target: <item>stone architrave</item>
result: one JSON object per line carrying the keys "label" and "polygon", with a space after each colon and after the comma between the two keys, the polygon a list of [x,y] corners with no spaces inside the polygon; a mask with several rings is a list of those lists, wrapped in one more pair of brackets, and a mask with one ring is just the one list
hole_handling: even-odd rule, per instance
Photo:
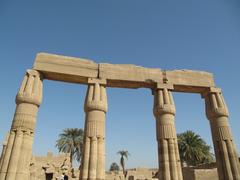
{"label": "stone architrave", "polygon": [[105,180],[105,115],[107,111],[108,106],[107,105],[106,84],[106,80],[96,79],[88,79],[88,88],[85,103],[85,114],[86,112],[85,126],[84,149],[82,161],[81,173],[80,180]]}
{"label": "stone architrave", "polygon": [[23,81],[19,91],[16,97],[16,109],[9,136],[5,152],[3,157],[2,164],[0,168],[0,180],[30,180],[29,166],[30,168],[30,160],[32,156],[32,148],[34,132],[36,121],[37,112],[42,100],[42,79],[38,71],[32,70],[27,70],[26,74]]}
{"label": "stone architrave", "polygon": [[212,136],[214,147],[217,165],[219,180],[240,180],[240,168],[237,151],[233,138],[228,120],[229,113],[225,102],[220,89],[218,88],[210,88],[209,92],[208,92],[203,95],[205,99],[206,115],[209,120],[211,128]]}
{"label": "stone architrave", "polygon": [[171,92],[174,86],[167,84],[158,84],[154,92],[154,105],[153,112],[156,119],[156,133],[158,144],[159,169],[159,173],[158,176],[159,180],[182,180],[182,173],[180,160],[178,148],[177,138],[174,120],[175,112],[175,107],[173,98]]}

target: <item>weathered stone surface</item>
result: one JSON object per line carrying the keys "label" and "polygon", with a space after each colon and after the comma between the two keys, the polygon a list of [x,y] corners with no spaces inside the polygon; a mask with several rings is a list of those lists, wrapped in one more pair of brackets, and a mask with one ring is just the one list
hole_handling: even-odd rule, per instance
{"label": "weathered stone surface", "polygon": [[174,91],[187,92],[199,93],[204,92],[206,87],[210,87],[215,86],[213,76],[213,74],[206,72],[201,71],[183,70],[175,70],[171,71],[166,71],[166,75],[164,78],[166,79],[167,83],[175,85],[174,86]]}
{"label": "weathered stone surface", "polygon": [[30,180],[29,171],[28,166],[30,162],[32,151],[32,146],[38,108],[40,106],[42,99],[42,83],[41,74],[34,70],[27,70],[26,74],[16,97],[16,104],[17,104],[9,136],[4,155],[1,161],[0,172],[0,180]]}
{"label": "weathered stone surface", "polygon": [[8,132],[3,143],[2,144],[2,150],[0,160],[0,168],[2,166],[3,160],[4,155],[5,155],[7,143],[9,138],[9,134]]}
{"label": "weathered stone surface", "polygon": [[82,159],[83,159],[81,169],[81,175],[80,180],[85,180],[89,179],[94,180],[105,180],[105,118],[108,106],[107,101],[106,86],[105,88],[106,81],[102,80],[94,79],[89,79],[89,84],[85,101],[85,105],[84,109],[86,114],[85,124],[84,137],[84,147]]}
{"label": "weathered stone surface", "polygon": [[56,55],[44,53],[38,53],[33,68],[34,69],[39,71],[43,74],[45,79],[55,80],[68,82],[88,84],[88,78],[102,78],[107,80],[107,86],[110,87],[133,88],[154,88],[157,83],[166,83],[174,85],[174,91],[187,92],[200,93],[204,92],[206,88],[215,86],[212,73],[209,73],[200,71],[182,70],[164,71],[160,69],[156,68],[147,68],[139,66],[128,64],[112,64],[102,63],[98,64],[90,60],[78,58]]}
{"label": "weathered stone surface", "polygon": [[98,64],[94,63],[93,61],[80,58],[69,57],[44,53],[38,53],[34,64],[33,69],[37,70],[42,72],[42,73],[46,79],[78,83],[87,83],[88,76],[89,77],[97,78],[98,74]]}
{"label": "weathered stone surface", "polygon": [[228,120],[228,115],[229,115],[227,107],[221,92],[219,89],[211,89],[214,91],[208,91],[210,92],[205,94],[206,114],[208,119],[209,119],[214,147],[217,163],[219,180],[240,180],[240,165],[236,148],[236,146],[231,133],[231,129]]}
{"label": "weathered stone surface", "polygon": [[150,88],[154,94],[154,114],[156,118],[159,161],[159,169],[158,178],[161,180],[182,180],[182,174],[175,127],[174,121],[175,109],[171,91],[199,93],[205,98],[206,106],[206,113],[210,122],[220,180],[240,180],[240,166],[238,159],[237,150],[231,134],[231,130],[228,121],[228,111],[222,95],[220,89],[216,88],[214,82],[212,74],[200,71],[182,70],[167,71],[158,69],[146,68],[133,65],[128,65],[98,64],[92,61],[83,59],[42,53],[38,53],[33,70],[28,70],[26,74],[16,98],[17,105],[9,137],[2,156],[0,160],[0,180],[30,180],[30,173],[28,166],[30,162],[37,112],[42,100],[42,79],[46,79],[85,84],[89,86],[85,104],[86,119],[85,126],[85,134],[82,170],[80,180],[105,180],[105,118],[107,110],[107,104],[106,87],[139,88]]}
{"label": "weathered stone surface", "polygon": [[146,68],[139,66],[128,64],[108,64],[100,63],[99,66],[99,78],[107,79],[108,81],[108,86],[113,87],[133,88],[146,87],[151,87],[154,83],[155,82],[162,82],[162,73],[160,69],[154,68]]}
{"label": "weathered stone surface", "polygon": [[165,87],[161,87],[159,84],[159,89],[156,89],[154,93],[154,103],[153,112],[156,119],[156,135],[158,143],[159,170],[158,176],[159,180],[182,180],[182,175],[181,166],[178,147],[176,131],[174,120],[175,112],[175,107],[173,98],[170,90]]}
{"label": "weathered stone surface", "polygon": [[49,152],[48,151],[47,156],[33,156],[31,160],[30,167],[30,180],[45,180],[52,179],[54,180],[58,179],[62,179],[61,177],[64,175],[68,177],[69,179],[73,180],[79,179],[73,173],[71,164],[70,159],[70,154],[68,153],[61,153],[58,155],[53,155],[53,153]]}
{"label": "weathered stone surface", "polygon": [[183,175],[183,180],[219,180],[218,177],[217,173],[217,169],[215,166],[210,168],[208,167],[201,168],[197,167],[185,167],[182,169]]}

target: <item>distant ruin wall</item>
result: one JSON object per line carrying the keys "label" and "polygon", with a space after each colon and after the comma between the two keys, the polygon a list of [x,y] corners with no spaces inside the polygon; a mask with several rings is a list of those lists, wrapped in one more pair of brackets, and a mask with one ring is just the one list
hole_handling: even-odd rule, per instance
{"label": "distant ruin wall", "polygon": [[217,168],[215,167],[216,168],[206,169],[199,169],[191,167],[186,167],[182,169],[183,175],[183,179],[186,180],[218,180]]}

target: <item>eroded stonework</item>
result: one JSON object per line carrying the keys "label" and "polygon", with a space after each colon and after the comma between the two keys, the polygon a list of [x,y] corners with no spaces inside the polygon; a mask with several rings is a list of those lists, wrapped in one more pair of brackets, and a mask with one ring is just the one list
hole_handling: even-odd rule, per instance
{"label": "eroded stonework", "polygon": [[56,156],[49,152],[46,156],[33,156],[30,163],[30,179],[33,180],[52,180],[61,179],[62,176],[66,176],[70,179],[79,179],[77,178],[76,169],[74,172],[74,170],[71,166],[70,159],[70,155],[68,154],[62,153]]}
{"label": "eroded stonework", "polygon": [[[88,89],[86,97],[85,106],[86,119],[85,124],[84,150],[82,160],[81,172],[79,176],[79,180],[102,180],[106,179],[104,167],[105,167],[105,117],[107,110],[107,97],[106,92],[108,87],[133,88],[146,88],[151,89],[154,96],[153,111],[156,121],[156,135],[158,143],[158,152],[159,172],[157,176],[158,180],[183,180],[183,175],[178,150],[178,146],[176,136],[176,130],[174,120],[175,110],[174,101],[172,97],[173,92],[199,93],[205,101],[206,107],[206,114],[210,123],[217,164],[218,176],[220,180],[240,180],[240,165],[238,159],[237,151],[228,120],[228,111],[221,90],[215,86],[213,75],[204,71],[178,70],[168,71],[155,68],[147,68],[134,65],[107,64],[103,63],[98,64],[90,60],[43,53],[38,53],[33,68],[27,71],[16,98],[16,108],[8,139],[1,157],[0,166],[0,180],[28,180],[32,179],[29,168],[31,161],[32,147],[38,110],[42,100],[42,88],[44,79],[54,80],[88,85]],[[46,168],[47,172],[51,172],[51,166]]]}

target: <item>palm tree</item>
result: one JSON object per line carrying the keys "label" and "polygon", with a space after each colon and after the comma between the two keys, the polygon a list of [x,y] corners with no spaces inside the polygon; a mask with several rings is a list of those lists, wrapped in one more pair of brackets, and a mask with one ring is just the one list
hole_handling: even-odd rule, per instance
{"label": "palm tree", "polygon": [[211,152],[210,151],[211,147],[208,145],[206,143],[200,136],[189,130],[183,133],[177,135],[178,141],[179,151],[180,157],[182,161],[183,162],[187,163],[188,167],[190,165],[195,166],[202,163],[208,163],[213,161],[213,156]]}
{"label": "palm tree", "polygon": [[80,162],[82,153],[83,151],[83,135],[84,133],[82,129],[74,128],[67,128],[62,131],[64,132],[60,134],[55,146],[58,148],[59,152],[70,153],[70,160],[72,166],[72,164],[73,159],[75,159],[79,162]]}
{"label": "palm tree", "polygon": [[123,150],[119,150],[121,151],[118,151],[117,155],[118,153],[121,157],[120,158],[120,165],[121,165],[124,176],[126,177],[125,168],[125,157],[127,160],[129,155],[130,155],[128,151]]}

